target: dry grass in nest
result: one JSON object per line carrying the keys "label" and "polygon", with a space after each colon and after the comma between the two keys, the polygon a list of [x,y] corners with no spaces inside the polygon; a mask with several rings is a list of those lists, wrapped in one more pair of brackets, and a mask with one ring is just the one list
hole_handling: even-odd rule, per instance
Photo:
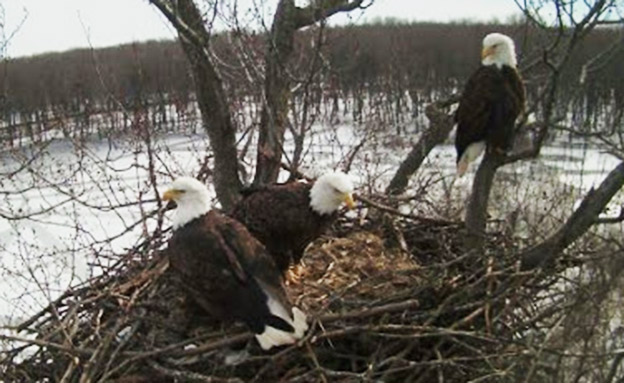
{"label": "dry grass in nest", "polygon": [[347,310],[361,305],[362,301],[374,301],[392,294],[398,290],[417,283],[418,275],[418,265],[412,256],[395,248],[388,248],[381,237],[369,231],[355,231],[342,238],[319,239],[308,248],[300,266],[294,267],[290,274],[297,274],[296,280],[287,283],[289,295],[294,303],[309,312],[313,312],[319,315]]}

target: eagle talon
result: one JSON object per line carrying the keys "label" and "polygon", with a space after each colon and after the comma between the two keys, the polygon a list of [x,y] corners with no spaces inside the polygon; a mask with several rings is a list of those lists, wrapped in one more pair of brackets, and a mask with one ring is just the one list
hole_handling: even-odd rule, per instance
{"label": "eagle talon", "polygon": [[495,148],[494,151],[494,153],[502,156],[507,156],[507,151],[505,149],[499,148]]}
{"label": "eagle talon", "polygon": [[298,264],[293,266],[287,271],[286,276],[286,280],[288,285],[297,285],[301,283],[301,280],[305,274],[306,270],[305,269],[301,264]]}

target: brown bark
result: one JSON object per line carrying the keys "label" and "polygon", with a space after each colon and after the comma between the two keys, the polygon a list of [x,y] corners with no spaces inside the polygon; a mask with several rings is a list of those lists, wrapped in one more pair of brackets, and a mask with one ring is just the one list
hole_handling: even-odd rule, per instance
{"label": "brown bark", "polygon": [[265,59],[266,69],[264,89],[265,103],[262,110],[258,144],[256,173],[253,184],[261,184],[274,183],[277,179],[280,169],[283,140],[287,122],[288,104],[290,97],[290,80],[286,68],[287,62],[293,51],[296,28],[295,17],[296,8],[293,0],[281,0],[278,5],[267,45]]}
{"label": "brown bark", "polygon": [[193,74],[198,103],[204,128],[209,136],[211,148],[214,153],[214,185],[217,197],[224,209],[229,210],[238,199],[242,185],[237,172],[238,164],[235,135],[235,131],[222,81],[209,56],[208,52],[209,34],[204,25],[200,11],[192,0],[178,0],[175,4],[175,8],[169,1],[161,0],[150,0],[154,5],[166,16],[179,33],[181,45],[189,60]]}
{"label": "brown bark", "polygon": [[469,235],[467,244],[469,248],[480,249],[483,244],[486,226],[487,216],[487,208],[492,187],[497,170],[503,163],[504,157],[496,153],[487,150],[478,168],[472,185],[472,189],[466,212],[465,225]]}
{"label": "brown bark", "polygon": [[566,248],[584,234],[597,221],[598,217],[613,197],[624,185],[624,162],[622,162],[612,170],[602,182],[598,188],[590,190],[585,196],[580,205],[557,232],[544,241],[527,250],[520,254],[521,266],[523,270],[535,269],[551,262]]}
{"label": "brown bark", "polygon": [[273,21],[265,53],[265,65],[266,69],[264,89],[265,98],[261,116],[257,157],[256,173],[253,183],[256,185],[267,184],[276,182],[281,166],[284,134],[288,121],[288,105],[291,95],[291,81],[287,66],[294,49],[294,39],[296,31],[340,12],[347,12],[360,7],[364,0],[327,0],[314,2],[303,8],[295,6],[294,0],[280,0]]}
{"label": "brown bark", "polygon": [[449,106],[458,100],[456,96],[450,99],[441,103],[436,103],[428,105],[425,112],[430,121],[429,128],[423,134],[414,146],[406,158],[400,165],[385,191],[389,195],[397,195],[403,193],[409,182],[410,177],[418,170],[427,156],[433,148],[444,141],[448,136],[454,125],[453,116],[446,113],[442,108]]}

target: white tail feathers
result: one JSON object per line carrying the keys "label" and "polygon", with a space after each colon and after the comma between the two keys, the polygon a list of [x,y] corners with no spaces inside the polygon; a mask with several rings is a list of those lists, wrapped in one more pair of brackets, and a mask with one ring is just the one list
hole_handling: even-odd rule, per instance
{"label": "white tail feathers", "polygon": [[268,350],[273,347],[278,346],[292,344],[296,342],[298,338],[296,338],[294,333],[292,333],[277,329],[266,325],[263,334],[257,334],[255,335],[258,342],[263,350]]}
{"label": "white tail feathers", "polygon": [[298,338],[302,338],[307,330],[308,330],[307,317],[305,313],[296,307],[293,307],[292,310],[294,321],[293,326],[295,330],[295,334]]}
{"label": "white tail feathers", "polygon": [[468,169],[469,164],[478,158],[482,153],[485,149],[486,146],[485,141],[479,141],[471,144],[466,148],[460,159],[457,164],[457,176],[462,177]]}
{"label": "white tail feathers", "polygon": [[457,176],[460,178],[464,175],[468,168],[469,163],[467,160],[465,155],[464,155],[457,164]]}
{"label": "white tail feathers", "polygon": [[[267,325],[264,329],[263,333],[255,335],[258,342],[263,350],[268,350],[276,346],[292,344],[304,336],[305,332],[308,328],[307,319],[306,314],[294,306],[292,310],[293,317],[279,315],[284,313],[283,306],[279,305],[282,309],[278,314],[271,309],[272,304],[269,304],[271,313],[283,319],[294,328],[294,332],[290,332],[278,329]],[[271,302],[270,297],[268,302]]]}

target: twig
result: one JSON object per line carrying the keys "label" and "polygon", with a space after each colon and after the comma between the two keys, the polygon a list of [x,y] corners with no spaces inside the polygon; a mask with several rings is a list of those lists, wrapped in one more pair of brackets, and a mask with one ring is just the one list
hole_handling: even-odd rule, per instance
{"label": "twig", "polygon": [[94,350],[87,349],[76,347],[69,347],[53,342],[46,341],[39,339],[31,339],[15,336],[3,334],[0,334],[0,340],[4,340],[37,345],[42,347],[46,347],[54,349],[65,352],[71,355],[78,356],[91,356]]}
{"label": "twig", "polygon": [[175,378],[177,382],[179,380],[186,382],[193,382],[216,383],[243,383],[243,380],[236,378],[222,378],[200,374],[195,372],[189,371],[178,370],[165,367],[154,361],[150,359],[147,363],[156,371],[164,375]]}
{"label": "twig", "polygon": [[321,322],[327,323],[341,320],[346,320],[358,318],[359,319],[382,314],[406,310],[415,308],[419,306],[419,301],[415,299],[412,299],[401,302],[393,303],[381,306],[370,308],[366,308],[341,314],[328,314],[317,318]]}
{"label": "twig", "polygon": [[618,216],[616,217],[601,217],[597,218],[594,222],[596,224],[612,224],[624,222],[624,206],[620,208],[620,212]]}
{"label": "twig", "polygon": [[375,208],[379,210],[393,214],[399,216],[423,222],[453,225],[458,224],[457,222],[440,219],[429,218],[401,212],[397,209],[388,206],[375,201],[371,199],[360,194],[355,194],[354,197],[357,200],[361,201],[367,205]]}

